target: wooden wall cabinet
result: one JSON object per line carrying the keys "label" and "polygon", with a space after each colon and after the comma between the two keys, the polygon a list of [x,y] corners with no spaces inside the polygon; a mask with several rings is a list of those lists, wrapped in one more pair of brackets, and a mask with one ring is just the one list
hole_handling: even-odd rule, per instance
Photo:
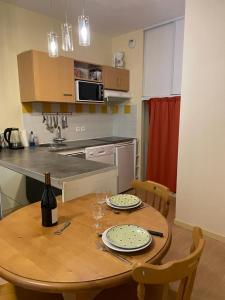
{"label": "wooden wall cabinet", "polygon": [[47,53],[39,51],[31,50],[22,53],[17,56],[18,62],[18,67],[20,90],[21,102],[69,102],[73,103],[75,100],[74,71],[74,59],[65,57],[50,58]]}
{"label": "wooden wall cabinet", "polygon": [[102,73],[104,88],[106,89],[124,91],[129,91],[129,71],[124,69],[120,69],[108,66],[104,66],[102,67],[103,75]]}

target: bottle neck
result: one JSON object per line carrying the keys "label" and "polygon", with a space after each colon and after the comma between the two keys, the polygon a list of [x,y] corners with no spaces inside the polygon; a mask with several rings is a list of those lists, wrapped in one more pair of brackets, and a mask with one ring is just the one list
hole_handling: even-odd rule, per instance
{"label": "bottle neck", "polygon": [[51,186],[51,182],[50,173],[45,173],[45,185],[50,187]]}

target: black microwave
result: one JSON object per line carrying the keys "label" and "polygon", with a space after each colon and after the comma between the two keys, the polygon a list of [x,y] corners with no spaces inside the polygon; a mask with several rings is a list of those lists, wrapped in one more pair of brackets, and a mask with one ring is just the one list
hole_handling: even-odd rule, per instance
{"label": "black microwave", "polygon": [[89,81],[77,80],[76,83],[76,101],[81,102],[104,103],[104,88],[103,84]]}

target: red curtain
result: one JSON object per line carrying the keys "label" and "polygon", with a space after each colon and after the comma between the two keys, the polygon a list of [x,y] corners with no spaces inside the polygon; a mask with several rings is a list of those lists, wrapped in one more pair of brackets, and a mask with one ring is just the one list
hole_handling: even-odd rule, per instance
{"label": "red curtain", "polygon": [[172,192],[176,192],[177,166],[178,147],[179,127],[180,103],[180,97],[172,97],[170,98],[156,98],[148,100],[149,112],[149,118],[150,122],[149,131],[148,157],[147,168],[147,179],[160,183],[168,187]]}

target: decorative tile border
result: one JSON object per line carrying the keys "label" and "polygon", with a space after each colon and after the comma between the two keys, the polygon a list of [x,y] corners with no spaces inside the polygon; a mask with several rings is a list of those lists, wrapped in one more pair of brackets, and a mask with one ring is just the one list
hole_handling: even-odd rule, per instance
{"label": "decorative tile border", "polygon": [[22,112],[25,113],[32,113],[33,111],[32,107],[32,103],[23,103],[22,106]]}
{"label": "decorative tile border", "polygon": [[132,112],[132,105],[126,104],[109,104],[111,105],[103,104],[83,104],[79,103],[75,104],[62,103],[58,104],[54,103],[45,102],[41,103],[22,103],[22,112],[25,113],[50,113],[54,112],[67,113],[69,112],[74,113],[89,113],[93,114],[97,113],[108,114],[131,114]]}
{"label": "decorative tile border", "polygon": [[82,113],[83,111],[83,105],[81,104],[77,104],[73,106],[75,106],[75,112],[78,113]]}
{"label": "decorative tile border", "polygon": [[90,104],[89,103],[88,108],[89,113],[96,113],[96,104]]}
{"label": "decorative tile border", "polygon": [[69,111],[69,105],[66,103],[60,103],[60,113],[68,113]]}
{"label": "decorative tile border", "polygon": [[126,114],[130,114],[131,112],[131,105],[124,105],[124,113]]}
{"label": "decorative tile border", "polygon": [[119,105],[115,104],[111,105],[111,110],[112,114],[118,114],[119,112]]}
{"label": "decorative tile border", "polygon": [[47,113],[51,113],[52,111],[52,107],[51,103],[42,103],[42,112]]}

